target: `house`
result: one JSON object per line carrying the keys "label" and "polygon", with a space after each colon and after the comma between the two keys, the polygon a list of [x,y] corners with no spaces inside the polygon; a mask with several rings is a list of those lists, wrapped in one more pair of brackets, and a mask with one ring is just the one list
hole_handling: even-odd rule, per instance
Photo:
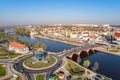
{"label": "house", "polygon": [[114,35],[115,38],[119,41],[120,41],[120,32],[115,32]]}
{"label": "house", "polygon": [[94,34],[92,34],[87,37],[89,37],[89,41],[92,41],[96,39],[94,38],[96,38]]}
{"label": "house", "polygon": [[17,53],[23,53],[21,54],[25,53],[28,53],[29,52],[29,48],[25,45],[15,42],[10,42],[9,47],[10,52],[11,51],[15,51]]}
{"label": "house", "polygon": [[103,41],[103,37],[102,36],[98,36],[96,39],[96,42],[102,42]]}
{"label": "house", "polygon": [[60,71],[58,75],[59,78],[63,80],[65,77],[65,76],[64,72]]}
{"label": "house", "polygon": [[75,34],[71,33],[70,36],[70,38],[77,38],[78,36],[78,34]]}

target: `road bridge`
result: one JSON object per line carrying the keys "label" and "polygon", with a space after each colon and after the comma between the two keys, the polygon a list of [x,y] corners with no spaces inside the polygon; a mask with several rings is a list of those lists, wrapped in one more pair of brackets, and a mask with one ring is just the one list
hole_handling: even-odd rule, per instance
{"label": "road bridge", "polygon": [[96,44],[97,45],[89,45],[83,46],[72,48],[68,50],[64,50],[64,51],[58,53],[57,55],[62,56],[62,57],[66,56],[70,58],[75,61],[77,61],[77,59],[78,57],[83,58],[96,53],[97,51],[94,49],[97,47],[103,46],[104,45],[100,45]]}

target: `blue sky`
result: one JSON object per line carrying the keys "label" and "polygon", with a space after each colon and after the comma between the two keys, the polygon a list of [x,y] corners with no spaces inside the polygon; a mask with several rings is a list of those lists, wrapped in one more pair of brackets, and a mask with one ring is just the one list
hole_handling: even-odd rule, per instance
{"label": "blue sky", "polygon": [[87,24],[120,24],[120,0],[0,0],[0,25],[15,25],[32,24],[74,24],[72,23],[76,24],[80,23]]}

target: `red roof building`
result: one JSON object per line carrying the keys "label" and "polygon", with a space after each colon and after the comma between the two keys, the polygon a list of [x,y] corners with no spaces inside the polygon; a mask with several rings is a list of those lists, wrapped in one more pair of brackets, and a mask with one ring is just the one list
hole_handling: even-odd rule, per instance
{"label": "red roof building", "polygon": [[19,43],[13,42],[12,43],[11,41],[10,46],[20,49],[23,49],[27,47],[27,46]]}
{"label": "red roof building", "polygon": [[117,40],[120,41],[120,32],[115,32],[114,35]]}
{"label": "red roof building", "polygon": [[9,46],[9,50],[12,51],[14,51],[18,53],[25,53],[29,52],[29,50],[27,46],[26,45],[15,42],[10,42]]}
{"label": "red roof building", "polygon": [[89,38],[95,38],[95,35],[89,35]]}
{"label": "red roof building", "polygon": [[115,32],[114,35],[116,37],[120,37],[120,32]]}

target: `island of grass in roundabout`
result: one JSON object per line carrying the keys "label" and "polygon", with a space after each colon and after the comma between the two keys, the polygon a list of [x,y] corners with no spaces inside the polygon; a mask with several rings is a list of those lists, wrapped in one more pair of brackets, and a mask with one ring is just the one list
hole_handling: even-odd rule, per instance
{"label": "island of grass in roundabout", "polygon": [[48,56],[48,54],[46,57],[46,53],[39,53],[41,54],[37,54],[31,58],[27,59],[24,63],[25,66],[29,68],[40,68],[38,69],[42,68],[46,68],[51,66],[55,64],[56,60],[56,58],[52,56]]}

